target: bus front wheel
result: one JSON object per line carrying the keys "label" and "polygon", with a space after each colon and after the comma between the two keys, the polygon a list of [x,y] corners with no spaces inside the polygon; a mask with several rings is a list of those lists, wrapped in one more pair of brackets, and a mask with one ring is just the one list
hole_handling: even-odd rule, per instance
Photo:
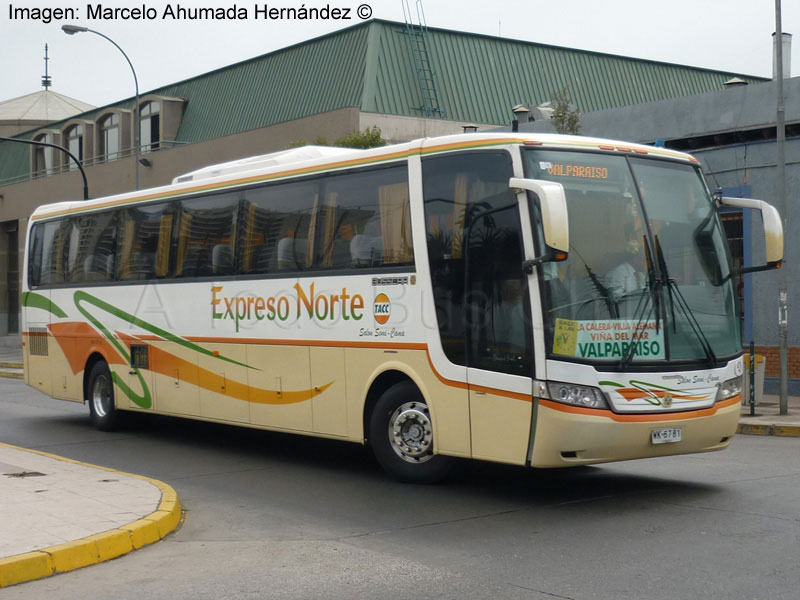
{"label": "bus front wheel", "polygon": [[370,420],[369,431],[369,439],[374,453],[381,466],[394,478],[400,481],[411,483],[431,483],[439,480],[445,476],[452,466],[452,458],[434,454],[434,445],[433,428],[428,407],[416,386],[409,380],[394,385],[385,391],[377,401]]}
{"label": "bus front wheel", "polygon": [[88,384],[88,398],[91,421],[98,430],[105,431],[111,431],[120,425],[120,414],[115,406],[113,384],[111,373],[108,366],[104,361],[100,360],[93,365],[91,369]]}

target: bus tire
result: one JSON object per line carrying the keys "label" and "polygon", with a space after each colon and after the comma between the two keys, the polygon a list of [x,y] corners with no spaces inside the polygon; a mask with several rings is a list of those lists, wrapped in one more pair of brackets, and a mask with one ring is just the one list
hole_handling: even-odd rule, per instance
{"label": "bus tire", "polygon": [[113,382],[109,368],[105,361],[101,360],[92,365],[89,378],[87,394],[91,421],[96,428],[102,431],[112,431],[120,425],[121,419],[120,411],[117,410],[115,404]]}
{"label": "bus tire", "polygon": [[410,381],[403,381],[392,386],[383,393],[378,400],[371,415],[369,426],[369,439],[374,455],[384,470],[396,480],[409,483],[431,483],[441,480],[452,467],[453,458],[434,454],[433,428],[428,408],[418,388]]}

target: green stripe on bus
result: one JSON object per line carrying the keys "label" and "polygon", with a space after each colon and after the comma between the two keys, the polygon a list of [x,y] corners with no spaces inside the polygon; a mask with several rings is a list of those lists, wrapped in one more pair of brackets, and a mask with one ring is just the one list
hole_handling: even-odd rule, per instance
{"label": "green stripe on bus", "polygon": [[67,314],[48,298],[42,295],[32,292],[24,292],[22,295],[22,303],[24,307],[37,308],[47,311],[60,318],[66,318]]}
{"label": "green stripe on bus", "polygon": [[[81,290],[75,292],[74,297],[75,304],[79,311],[113,343],[119,348],[118,342],[102,323],[89,313],[80,303],[86,302],[108,313],[167,340],[204,355],[250,369],[259,370],[254,367],[213,352],[145,321]],[[123,348],[123,354],[129,362],[129,357]]]}

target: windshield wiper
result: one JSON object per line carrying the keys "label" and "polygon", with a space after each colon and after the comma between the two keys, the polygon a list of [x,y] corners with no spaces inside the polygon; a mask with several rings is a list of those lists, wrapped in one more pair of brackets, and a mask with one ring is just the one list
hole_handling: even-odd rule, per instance
{"label": "windshield wiper", "polygon": [[669,294],[670,304],[670,309],[672,316],[673,329],[677,334],[677,320],[675,317],[675,306],[677,306],[686,318],[692,331],[698,339],[709,362],[713,367],[717,362],[717,358],[707,337],[703,332],[701,327],[688,303],[680,290],[679,286],[674,279],[669,277],[667,268],[658,236],[655,236],[655,244],[659,267]]}
{"label": "windshield wiper", "polygon": [[[634,313],[634,319],[639,316],[633,331],[630,344],[625,355],[620,361],[619,367],[622,371],[629,365],[636,353],[637,344],[643,336],[644,329],[642,327],[642,323],[646,323],[650,318],[657,303],[652,301],[655,289],[648,284],[648,288],[641,295],[636,309]],[[660,323],[657,317],[656,327],[656,331],[658,331]],[[645,314],[645,308],[650,307]]]}
{"label": "windshield wiper", "polygon": [[[621,360],[619,366],[622,371],[629,365],[635,356],[636,344],[643,335],[642,324],[649,320],[654,311],[656,315],[656,334],[661,326],[661,309],[660,304],[662,281],[656,274],[647,240],[643,238],[643,247],[646,254],[646,263],[648,267],[648,283],[640,298],[633,316],[636,321],[631,343],[625,355]],[[645,312],[649,305],[649,311]]]}
{"label": "windshield wiper", "polygon": [[616,303],[613,299],[610,290],[601,282],[599,278],[592,270],[579,254],[578,255],[583,263],[589,278],[600,296],[590,300],[602,299],[608,309],[610,318],[618,318],[618,307]]}

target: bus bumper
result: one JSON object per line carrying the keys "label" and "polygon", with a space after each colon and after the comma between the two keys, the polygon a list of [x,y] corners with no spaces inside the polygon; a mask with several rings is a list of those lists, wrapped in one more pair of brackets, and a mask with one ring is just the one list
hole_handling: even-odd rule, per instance
{"label": "bus bumper", "polygon": [[[568,406],[545,400],[538,401],[534,441],[530,458],[530,466],[547,468],[575,466],[622,460],[721,450],[728,446],[736,430],[740,414],[741,395],[718,403],[710,409],[660,415],[620,415],[605,411],[574,410]],[[655,444],[651,440],[651,433],[654,429],[681,428],[681,442]]]}

